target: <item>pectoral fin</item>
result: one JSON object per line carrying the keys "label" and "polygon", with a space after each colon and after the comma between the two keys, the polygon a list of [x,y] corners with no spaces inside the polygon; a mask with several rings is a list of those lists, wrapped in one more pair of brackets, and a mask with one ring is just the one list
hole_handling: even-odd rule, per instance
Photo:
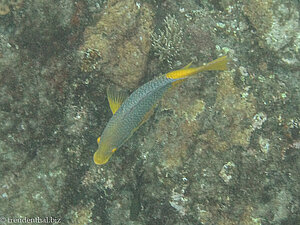
{"label": "pectoral fin", "polygon": [[154,104],[150,110],[145,114],[142,120],[138,125],[138,126],[134,128],[131,132],[131,133],[124,142],[128,140],[133,134],[136,131],[147,121],[154,112],[154,110],[157,104]]}
{"label": "pectoral fin", "polygon": [[145,114],[143,119],[139,124],[133,131],[134,132],[147,121],[154,112],[154,110],[156,106],[156,105],[157,104],[153,105],[151,109]]}
{"label": "pectoral fin", "polygon": [[174,82],[172,82],[172,87],[174,87],[182,83],[184,80],[177,80]]}
{"label": "pectoral fin", "polygon": [[127,97],[128,96],[125,92],[121,91],[118,91],[115,86],[111,86],[107,88],[107,95],[109,103],[109,105],[113,114],[117,113],[116,112],[120,107],[124,101]]}

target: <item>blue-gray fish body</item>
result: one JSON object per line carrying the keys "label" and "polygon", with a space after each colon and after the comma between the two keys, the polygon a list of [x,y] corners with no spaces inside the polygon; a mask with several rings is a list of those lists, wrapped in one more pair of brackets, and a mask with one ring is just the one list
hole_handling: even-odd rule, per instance
{"label": "blue-gray fish body", "polygon": [[125,100],[121,106],[114,115],[109,121],[101,136],[101,140],[107,140],[111,139],[110,142],[112,149],[120,147],[132,134],[136,129],[142,123],[145,116],[162,97],[165,92],[172,86],[173,79],[166,78],[165,76],[161,76],[143,85],[135,91]]}
{"label": "blue-gray fish body", "polygon": [[214,70],[225,70],[227,67],[227,59],[225,55],[203,66],[194,68],[190,68],[190,64],[182,69],[174,71],[158,77],[150,81],[143,85],[135,91],[124,101],[123,100],[122,96],[115,95],[114,92],[108,93],[108,99],[112,110],[114,114],[112,118],[109,121],[100,138],[98,138],[98,149],[94,155],[94,162],[97,164],[105,164],[116,150],[129,138],[148,117],[151,110],[162,97],[167,90],[177,81],[177,82],[201,71]]}

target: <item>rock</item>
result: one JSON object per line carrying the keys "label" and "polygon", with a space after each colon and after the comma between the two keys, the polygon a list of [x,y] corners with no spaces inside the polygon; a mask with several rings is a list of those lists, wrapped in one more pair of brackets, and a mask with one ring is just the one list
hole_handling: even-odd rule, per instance
{"label": "rock", "polygon": [[144,75],[147,58],[151,45],[150,35],[153,28],[153,14],[149,5],[145,3],[141,5],[137,4],[133,0],[119,1],[115,4],[110,3],[99,21],[95,26],[87,28],[84,34],[84,42],[80,49],[84,52],[92,51],[97,52],[96,57],[90,58],[86,55],[85,60],[82,61],[81,69],[85,72],[89,72],[94,71],[99,72],[115,83],[123,87],[130,88],[136,88],[140,80]]}

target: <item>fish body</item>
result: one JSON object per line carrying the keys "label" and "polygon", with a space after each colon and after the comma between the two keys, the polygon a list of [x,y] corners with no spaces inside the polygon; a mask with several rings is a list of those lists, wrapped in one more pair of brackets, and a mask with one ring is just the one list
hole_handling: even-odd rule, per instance
{"label": "fish body", "polygon": [[111,108],[114,114],[111,119],[110,119],[101,136],[98,140],[98,149],[94,155],[94,162],[97,164],[105,164],[117,149],[145,122],[148,118],[149,114],[156,104],[163,96],[166,91],[173,86],[173,84],[182,80],[201,71],[214,70],[226,70],[227,60],[226,56],[223,56],[203,66],[195,68],[190,68],[190,64],[182,69],[171,72],[158,77],[146,83],[136,90],[125,100],[123,96],[120,95],[112,90],[108,90],[108,97]]}

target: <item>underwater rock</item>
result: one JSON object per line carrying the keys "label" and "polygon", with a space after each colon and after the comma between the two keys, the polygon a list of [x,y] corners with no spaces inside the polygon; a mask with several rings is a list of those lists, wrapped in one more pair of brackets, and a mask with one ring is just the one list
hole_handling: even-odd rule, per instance
{"label": "underwater rock", "polygon": [[228,163],[224,164],[219,174],[219,175],[227,185],[235,175],[236,165],[232,162],[226,162]]}
{"label": "underwater rock", "polygon": [[145,3],[143,4],[137,4],[132,0],[127,0],[125,1],[121,1],[114,4],[108,4],[107,8],[103,13],[101,18],[98,23],[94,26],[87,28],[84,34],[84,43],[79,49],[85,53],[92,51],[98,53],[93,55],[89,61],[86,53],[85,58],[82,62],[81,71],[88,72],[94,71],[99,72],[120,86],[128,88],[136,88],[140,80],[144,76],[144,72],[146,65],[147,57],[151,46],[150,35],[153,25],[153,14],[149,5]]}
{"label": "underwater rock", "polygon": [[293,65],[299,64],[299,58],[297,57],[300,45],[299,26],[300,28],[299,19],[299,11],[296,4],[292,2],[288,3],[284,3],[273,1],[250,0],[244,2],[243,12],[248,18],[251,24],[255,29],[261,41],[259,43],[261,47],[265,47],[273,51],[278,52],[280,49],[280,54],[279,56],[284,64]]}
{"label": "underwater rock", "polygon": [[0,16],[6,15],[10,13],[11,12],[11,8],[14,9],[18,9],[22,6],[23,0],[16,0],[12,1],[6,0],[0,0]]}
{"label": "underwater rock", "polygon": [[252,25],[260,35],[264,35],[266,32],[270,31],[272,24],[273,11],[271,9],[272,3],[273,2],[269,0],[267,1],[253,0],[249,0],[251,1],[245,1],[244,6],[244,14],[247,16],[250,21]]}
{"label": "underwater rock", "polygon": [[[226,137],[224,140],[228,146],[237,145],[241,146],[245,148],[249,145],[250,141],[250,137],[252,132],[251,121],[256,112],[256,106],[255,99],[252,95],[248,95],[247,99],[241,97],[241,90],[234,85],[232,74],[231,72],[222,72],[219,77],[216,102],[216,106],[221,115],[218,120],[215,121],[216,125],[216,128],[223,130]],[[244,122],[248,120],[248,125]]]}

